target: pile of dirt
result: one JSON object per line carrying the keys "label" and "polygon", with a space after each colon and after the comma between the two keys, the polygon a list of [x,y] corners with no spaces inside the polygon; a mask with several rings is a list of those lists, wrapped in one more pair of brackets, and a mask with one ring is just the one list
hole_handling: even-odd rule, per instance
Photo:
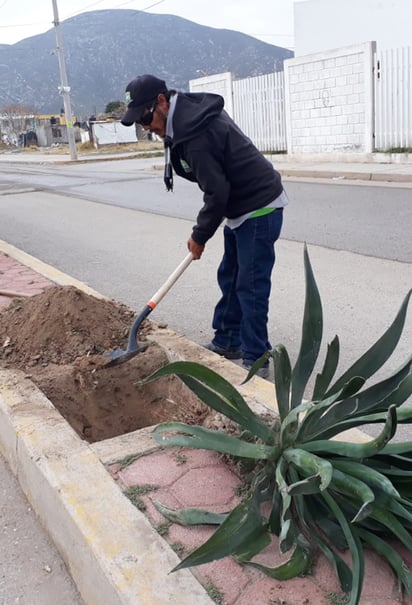
{"label": "pile of dirt", "polygon": [[[40,388],[81,437],[91,442],[105,439],[164,421],[179,420],[191,423],[200,423],[207,412],[207,408],[187,390],[178,378],[173,376],[145,385],[138,383],[167,363],[167,357],[161,348],[153,344],[128,362],[112,368],[106,368],[106,359],[102,354],[117,348],[127,348],[127,338],[134,314],[127,306],[114,301],[97,299],[73,287],[54,286],[33,297],[13,299],[12,303],[0,313],[0,367],[21,370]],[[147,319],[138,334],[139,342],[144,341],[154,326]]]}
{"label": "pile of dirt", "polygon": [[77,357],[100,354],[126,344],[128,331],[133,319],[133,313],[127,306],[108,300],[97,299],[72,286],[65,287],[55,286],[47,289],[41,294],[23,299],[17,297],[0,315],[0,359],[4,365],[25,369],[30,367],[52,363],[60,364],[73,363]]}

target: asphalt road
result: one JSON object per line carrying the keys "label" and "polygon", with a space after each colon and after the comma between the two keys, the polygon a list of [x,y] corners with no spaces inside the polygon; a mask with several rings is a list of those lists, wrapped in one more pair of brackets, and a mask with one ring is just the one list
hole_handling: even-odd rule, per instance
{"label": "asphalt road", "polygon": [[[103,162],[77,165],[0,166],[0,237],[31,254],[90,285],[102,293],[122,301],[138,311],[186,254],[186,241],[201,203],[201,193],[195,185],[176,178],[174,193],[166,193],[162,181],[161,161],[152,159]],[[284,231],[277,247],[277,262],[274,273],[269,328],[273,345],[284,343],[293,361],[298,353],[304,300],[303,241],[307,242],[324,307],[324,343],[321,360],[328,342],[338,333],[341,341],[341,370],[345,369],[371,345],[391,323],[412,282],[412,208],[409,188],[325,182],[310,183],[290,181],[284,182],[291,202],[285,211]],[[167,322],[171,328],[199,343],[210,340],[212,311],[219,294],[214,275],[223,249],[220,229],[207,246],[201,261],[192,264],[178,283],[153,314],[153,319]],[[409,310],[406,329],[397,351],[377,377],[382,377],[398,367],[411,352],[412,332],[412,314]]]}
{"label": "asphalt road", "polygon": [[[333,181],[312,183],[288,180],[285,184],[291,202],[283,230],[283,238],[294,241],[303,241],[330,248],[404,262],[412,262],[412,242],[409,234],[412,224],[411,188],[406,186],[395,187],[387,184],[349,184]],[[35,191],[53,191],[99,203],[106,204],[184,219],[194,220],[202,202],[201,192],[196,186],[181,179],[175,179],[175,193],[166,193],[162,183],[162,167],[161,158],[90,163],[73,165],[32,165],[12,164],[0,165],[0,192]]]}

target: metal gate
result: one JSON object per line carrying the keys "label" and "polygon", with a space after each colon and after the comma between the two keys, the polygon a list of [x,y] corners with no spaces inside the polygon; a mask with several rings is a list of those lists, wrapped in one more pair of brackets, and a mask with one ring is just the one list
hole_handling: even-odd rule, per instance
{"label": "metal gate", "polygon": [[388,151],[396,148],[403,149],[412,147],[412,47],[407,47],[378,51],[375,58],[375,148],[379,151]]}

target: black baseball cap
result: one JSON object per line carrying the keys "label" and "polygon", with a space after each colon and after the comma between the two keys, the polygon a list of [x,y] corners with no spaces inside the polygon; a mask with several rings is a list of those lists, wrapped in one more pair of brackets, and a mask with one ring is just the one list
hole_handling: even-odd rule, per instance
{"label": "black baseball cap", "polygon": [[143,114],[144,110],[152,104],[160,93],[166,93],[168,89],[164,80],[159,79],[152,75],[146,74],[134,79],[126,86],[126,102],[128,102],[128,108],[121,121],[124,126],[130,126],[137,122],[139,122]]}

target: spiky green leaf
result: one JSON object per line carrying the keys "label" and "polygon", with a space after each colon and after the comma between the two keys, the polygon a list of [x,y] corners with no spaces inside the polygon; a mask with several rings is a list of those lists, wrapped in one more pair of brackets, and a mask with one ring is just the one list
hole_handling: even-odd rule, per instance
{"label": "spiky green leaf", "polygon": [[382,491],[392,498],[400,498],[400,495],[391,482],[384,474],[377,471],[366,464],[362,464],[353,460],[347,460],[340,458],[333,458],[330,461],[335,469],[359,479],[371,487],[376,488]]}
{"label": "spiky green leaf", "polygon": [[396,536],[409,550],[412,550],[412,536],[410,532],[405,528],[404,523],[398,520],[396,516],[389,511],[381,509],[377,509],[372,512],[371,517],[376,520],[384,526],[391,532],[392,536]]}
{"label": "spiky green leaf", "polygon": [[237,437],[226,434],[222,432],[209,429],[203,427],[174,422],[168,422],[156,426],[152,433],[153,438],[160,444],[164,446],[181,446],[218,451],[224,453],[243,458],[264,459],[276,458],[279,454],[279,448],[274,446],[269,446],[261,444],[248,443]]}
{"label": "spiky green leaf", "polygon": [[361,459],[375,455],[383,449],[396,432],[396,406],[391,406],[388,411],[386,422],[381,432],[376,438],[365,443],[353,443],[340,441],[324,440],[309,441],[300,445],[302,449],[308,452],[330,454],[348,457],[350,458]]}
{"label": "spiky green leaf", "polygon": [[291,365],[288,353],[286,349],[283,345],[278,345],[273,352],[275,386],[279,415],[281,422],[288,415],[290,407],[290,397],[291,375]]}
{"label": "spiky green leaf", "polygon": [[412,441],[404,441],[397,443],[389,443],[380,451],[380,455],[384,456],[388,455],[409,454],[412,458]]}
{"label": "spiky green leaf", "polygon": [[361,542],[355,529],[352,530],[343,512],[332,496],[325,490],[321,495],[329,508],[336,518],[340,525],[344,534],[351,554],[352,562],[352,584],[349,605],[359,605],[359,601],[361,595],[364,577],[364,557]]}
{"label": "spiky green leaf", "polygon": [[281,553],[288,552],[294,545],[298,532],[295,523],[293,522],[291,509],[292,499],[291,495],[288,492],[288,484],[286,478],[286,476],[288,465],[283,455],[279,460],[275,472],[275,476],[277,487],[281,496],[282,506],[280,517],[279,545]]}
{"label": "spiky green leaf", "polygon": [[288,494],[292,496],[301,495],[306,495],[319,493],[321,486],[321,479],[320,475],[313,475],[302,480],[296,482],[289,485],[287,489]]}
{"label": "spiky green leaf", "polygon": [[370,545],[374,551],[384,558],[385,558],[396,574],[399,580],[405,588],[409,596],[412,597],[412,573],[408,566],[395,549],[390,546],[387,541],[382,539],[370,532],[362,528],[358,529],[359,534],[363,541]]}
{"label": "spiky green leaf", "polygon": [[[319,423],[326,410],[335,404],[341,397],[343,393],[343,389],[321,402],[315,402],[312,406],[308,408],[306,415],[301,422],[298,433],[298,441],[308,441],[319,434]],[[354,399],[351,414],[357,410],[357,401]]]}
{"label": "spiky green leaf", "polygon": [[322,306],[319,293],[312,269],[306,245],[304,249],[305,279],[306,283],[305,303],[302,330],[302,337],[299,354],[292,372],[291,407],[295,407],[301,403],[306,386],[315,366],[318,357],[323,331],[323,323]]}
{"label": "spiky green leaf", "polygon": [[311,400],[313,401],[321,400],[324,396],[327,389],[336,371],[339,359],[340,345],[338,336],[335,336],[333,340],[328,345],[324,365],[322,371],[317,375]]}
{"label": "spiky green leaf", "polygon": [[270,439],[270,430],[249,407],[244,399],[234,386],[221,376],[209,368],[198,363],[182,361],[177,361],[161,368],[145,379],[142,383],[150,382],[164,376],[175,374],[205,403],[215,410],[225,415],[236,422],[242,427],[246,428],[257,436],[265,440]]}
{"label": "spiky green leaf", "polygon": [[327,488],[330,483],[332,478],[333,468],[329,461],[317,456],[306,450],[298,448],[289,448],[283,452],[283,457],[289,464],[293,464],[302,473],[305,478],[314,475],[319,476],[321,480],[320,489],[323,490]]}
{"label": "spiky green leaf", "polygon": [[242,383],[243,384],[249,381],[253,376],[257,374],[258,370],[260,370],[266,364],[268,360],[271,356],[271,351],[267,351],[253,363],[249,370],[245,379]]}
{"label": "spiky green leaf", "polygon": [[368,516],[371,512],[371,505],[375,499],[374,493],[368,485],[353,475],[347,474],[339,470],[335,467],[333,470],[332,480],[330,484],[330,489],[342,494],[349,496],[349,498],[353,499],[356,505],[361,504],[361,505],[352,521],[352,523],[360,522]]}
{"label": "spiky green leaf", "polygon": [[203,564],[231,555],[243,554],[247,546],[252,544],[258,540],[261,550],[270,544],[271,539],[266,526],[262,521],[255,496],[241,503],[235,508],[232,511],[211,537],[200,547],[183,560],[172,571]]}
{"label": "spiky green leaf", "polygon": [[183,526],[202,525],[220,525],[227,517],[229,513],[219,514],[213,513],[206,510],[192,507],[184,509],[172,509],[165,506],[153,499],[152,502],[156,509],[169,521],[173,523],[177,523]]}
{"label": "spiky green leaf", "polygon": [[350,416],[361,416],[381,408],[383,401],[387,401],[391,396],[396,397],[396,392],[411,370],[412,357],[392,376],[376,384],[356,395],[337,402],[327,408],[323,415],[319,419],[317,427],[317,435],[321,435],[325,431],[329,431],[342,420],[346,420]]}
{"label": "spiky green leaf", "polygon": [[412,290],[410,290],[406,296],[393,322],[387,330],[363,356],[359,359],[337,380],[329,390],[325,396],[329,396],[338,390],[352,378],[355,376],[361,376],[366,380],[372,376],[390,357],[398,343],[403,330],[408,305]]}
{"label": "spiky green leaf", "polygon": [[300,416],[308,412],[313,408],[313,404],[310,402],[301,404],[290,410],[290,411],[281,423],[280,432],[280,444],[283,449],[287,447],[296,441],[300,425],[299,420]]}
{"label": "spiky green leaf", "polygon": [[261,571],[266,575],[277,580],[287,580],[302,575],[308,571],[313,561],[313,551],[306,539],[302,536],[297,537],[297,544],[293,553],[288,561],[274,568],[270,568],[266,566],[253,562],[249,562],[248,565]]}
{"label": "spiky green leaf", "polygon": [[329,561],[337,574],[340,584],[342,590],[346,592],[350,590],[352,583],[352,573],[350,569],[340,556],[336,553],[335,549],[342,550],[346,550],[347,544],[343,533],[339,525],[326,518],[326,515],[319,510],[326,507],[320,497],[312,498],[313,502],[308,502],[309,499],[305,498],[305,506],[301,513],[301,517],[305,520],[306,526],[306,530],[310,536],[311,541],[320,549]]}
{"label": "spiky green leaf", "polygon": [[[380,412],[368,414],[364,416],[359,416],[351,417],[336,424],[328,430],[322,432],[321,435],[322,439],[328,439],[337,435],[347,430],[369,424],[382,423],[386,421],[388,405],[385,410]],[[397,424],[408,424],[412,423],[412,408],[397,408]],[[391,404],[398,406],[402,404],[405,400],[404,399],[399,403],[399,399],[395,396],[391,398]]]}

